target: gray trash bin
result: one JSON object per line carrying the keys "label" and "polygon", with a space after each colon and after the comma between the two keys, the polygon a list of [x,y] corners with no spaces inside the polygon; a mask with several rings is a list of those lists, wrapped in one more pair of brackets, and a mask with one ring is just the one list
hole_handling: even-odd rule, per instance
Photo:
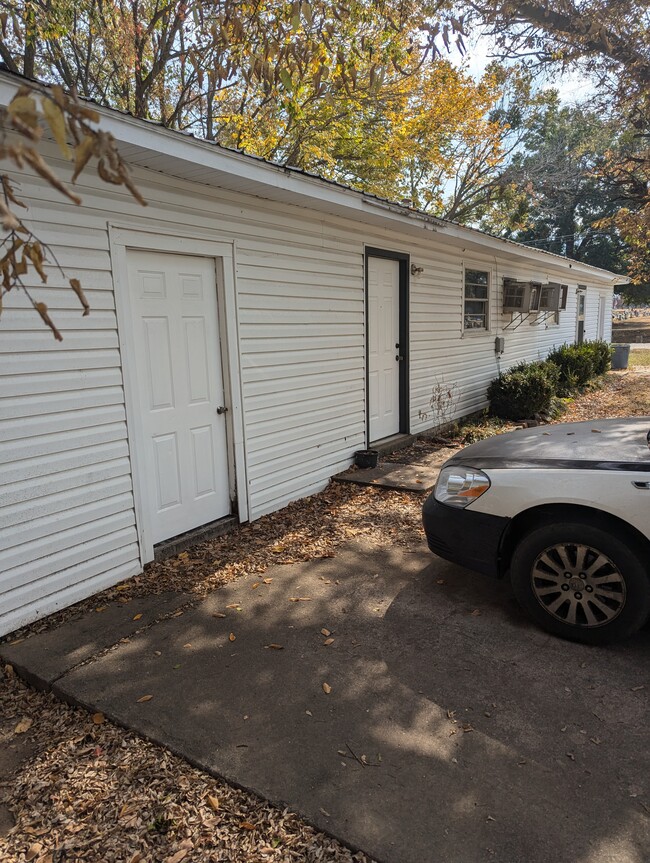
{"label": "gray trash bin", "polygon": [[613,346],[613,350],[611,368],[615,370],[627,369],[629,360],[630,346],[629,344],[617,344]]}

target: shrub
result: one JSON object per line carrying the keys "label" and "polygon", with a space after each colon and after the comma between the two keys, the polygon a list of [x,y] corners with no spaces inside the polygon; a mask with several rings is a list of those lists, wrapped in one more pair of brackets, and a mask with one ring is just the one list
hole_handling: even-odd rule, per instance
{"label": "shrub", "polygon": [[587,343],[591,347],[594,357],[594,363],[596,375],[603,375],[611,368],[612,348],[610,344],[601,340],[597,340]]}
{"label": "shrub", "polygon": [[558,395],[567,396],[582,389],[594,378],[606,372],[610,366],[611,360],[611,350],[608,344],[602,341],[584,342],[580,345],[564,345],[551,352],[547,357],[547,361],[557,366],[559,373]]}
{"label": "shrub", "polygon": [[504,419],[515,420],[529,418],[539,413],[545,413],[550,410],[557,390],[559,372],[557,366],[547,362],[524,363],[517,365],[491,382],[488,388],[487,396],[490,402],[490,409],[493,414]]}

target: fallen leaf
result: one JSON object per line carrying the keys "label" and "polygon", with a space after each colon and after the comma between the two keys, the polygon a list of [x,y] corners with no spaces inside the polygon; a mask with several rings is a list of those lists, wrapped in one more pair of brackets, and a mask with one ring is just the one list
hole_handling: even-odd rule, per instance
{"label": "fallen leaf", "polygon": [[32,719],[28,717],[23,717],[14,728],[14,734],[21,734],[25,733],[29,730],[33,723]]}
{"label": "fallen leaf", "polygon": [[273,578],[264,578],[262,582],[266,585],[270,584],[273,580]]}
{"label": "fallen leaf", "polygon": [[257,582],[252,585],[252,589],[256,589],[260,586],[260,582]]}
{"label": "fallen leaf", "polygon": [[184,649],[187,649],[192,647],[192,645],[191,643],[187,643],[183,645]]}
{"label": "fallen leaf", "polygon": [[332,690],[330,685],[325,682],[322,684],[322,688],[325,693],[326,694],[330,694]]}
{"label": "fallen leaf", "polygon": [[43,847],[42,843],[37,843],[32,844],[28,849],[25,858],[26,861],[30,861],[34,859],[41,851]]}
{"label": "fallen leaf", "polygon": [[290,602],[294,602],[311,601],[311,598],[307,597],[290,597],[289,600]]}
{"label": "fallen leaf", "polygon": [[219,810],[220,806],[219,800],[216,796],[208,795],[206,799],[209,807],[214,811]]}
{"label": "fallen leaf", "polygon": [[106,606],[103,606],[95,608],[95,612],[98,613],[100,613],[106,610]]}
{"label": "fallen leaf", "polygon": [[641,685],[633,687],[630,690],[634,692],[639,691],[645,688],[645,685]]}
{"label": "fallen leaf", "polygon": [[243,829],[250,830],[252,830],[251,831],[255,829],[255,825],[254,825],[250,822],[246,821],[242,821],[239,826]]}
{"label": "fallen leaf", "polygon": [[228,616],[224,613],[218,612],[212,614],[212,617],[217,618],[225,618]]}
{"label": "fallen leaf", "polygon": [[307,715],[311,717],[313,716],[312,712],[310,710],[306,710],[305,713]]}
{"label": "fallen leaf", "polygon": [[320,810],[322,814],[326,817],[331,817],[329,812],[328,812],[324,809],[321,807],[320,806]]}
{"label": "fallen leaf", "polygon": [[331,631],[325,628],[321,629],[321,634],[326,637],[330,636],[331,635]]}
{"label": "fallen leaf", "polygon": [[144,703],[149,701],[153,699],[153,695],[145,695],[137,699],[137,703]]}
{"label": "fallen leaf", "polygon": [[481,613],[479,609],[476,609],[471,612],[472,617],[473,616],[480,616]]}
{"label": "fallen leaf", "polygon": [[189,852],[189,848],[183,848],[178,851],[174,854],[164,859],[164,863],[179,863],[186,857]]}
{"label": "fallen leaf", "polygon": [[229,640],[230,642],[234,642],[236,639],[236,637],[234,633],[232,632],[230,632],[229,636]]}
{"label": "fallen leaf", "polygon": [[103,724],[105,720],[105,716],[101,712],[97,712],[92,715],[92,722],[97,725],[99,725]]}
{"label": "fallen leaf", "polygon": [[157,650],[155,652],[154,650],[154,655],[159,657],[160,656],[162,655],[162,652]]}
{"label": "fallen leaf", "polygon": [[335,639],[332,637],[328,638],[323,642],[324,647],[325,646],[329,646],[333,643]]}
{"label": "fallen leaf", "polygon": [[137,621],[141,619],[143,615],[141,614],[143,613],[138,613],[140,614],[136,614],[133,618],[132,617],[133,621]]}
{"label": "fallen leaf", "polygon": [[436,582],[438,585],[442,585],[446,583],[445,579],[437,579]]}
{"label": "fallen leaf", "polygon": [[119,585],[114,588],[118,591],[125,591],[130,589],[131,588],[131,584],[121,584],[123,585]]}
{"label": "fallen leaf", "polygon": [[138,851],[130,858],[129,863],[140,863],[143,859],[142,853]]}
{"label": "fallen leaf", "polygon": [[226,606],[228,608],[234,609],[241,610],[241,606],[237,603],[233,603]]}
{"label": "fallen leaf", "polygon": [[281,650],[285,648],[281,645],[276,643],[272,643],[268,645],[267,644],[266,649]]}

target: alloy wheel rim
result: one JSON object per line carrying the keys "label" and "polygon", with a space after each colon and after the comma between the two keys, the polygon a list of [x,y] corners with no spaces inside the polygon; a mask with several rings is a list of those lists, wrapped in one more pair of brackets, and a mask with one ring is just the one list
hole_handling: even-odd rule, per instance
{"label": "alloy wheel rim", "polygon": [[531,584],[534,596],[547,613],[563,623],[583,628],[595,628],[611,623],[621,612],[626,602],[626,588],[625,581],[618,567],[601,551],[589,545],[573,543],[558,543],[545,549],[537,557],[532,567]]}

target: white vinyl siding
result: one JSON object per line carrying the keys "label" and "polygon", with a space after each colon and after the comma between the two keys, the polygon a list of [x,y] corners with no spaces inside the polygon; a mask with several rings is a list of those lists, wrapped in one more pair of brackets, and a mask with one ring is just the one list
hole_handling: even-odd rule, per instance
{"label": "white vinyl siding", "polygon": [[121,369],[106,235],[92,237],[79,225],[79,242],[86,245],[75,258],[75,232],[40,223],[35,227],[43,239],[56,242],[56,255],[83,282],[94,313],[84,319],[76,299],[56,268],[48,267],[48,286],[34,287],[64,333],[64,343],[57,343],[32,309],[26,296],[17,291],[7,298],[0,324],[0,353],[2,357],[0,412],[0,634],[140,571],[133,505]]}

